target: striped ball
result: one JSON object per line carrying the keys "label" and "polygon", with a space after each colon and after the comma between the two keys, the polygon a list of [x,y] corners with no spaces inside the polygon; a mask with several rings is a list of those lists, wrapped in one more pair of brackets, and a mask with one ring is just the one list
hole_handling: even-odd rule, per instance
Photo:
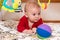
{"label": "striped ball", "polygon": [[36,31],[37,32],[37,36],[40,38],[47,38],[51,36],[52,31],[50,27],[51,26],[49,26],[45,24],[40,24],[42,25],[39,25]]}

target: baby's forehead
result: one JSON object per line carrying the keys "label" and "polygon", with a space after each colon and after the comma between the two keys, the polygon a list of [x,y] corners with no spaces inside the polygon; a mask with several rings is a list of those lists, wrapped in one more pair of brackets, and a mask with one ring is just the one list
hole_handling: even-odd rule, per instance
{"label": "baby's forehead", "polygon": [[27,9],[29,7],[40,7],[37,3],[33,2],[30,2],[26,3],[26,5]]}
{"label": "baby's forehead", "polygon": [[33,2],[28,2],[27,4],[26,2],[25,9],[26,11],[34,9],[40,9],[40,7],[37,3]]}

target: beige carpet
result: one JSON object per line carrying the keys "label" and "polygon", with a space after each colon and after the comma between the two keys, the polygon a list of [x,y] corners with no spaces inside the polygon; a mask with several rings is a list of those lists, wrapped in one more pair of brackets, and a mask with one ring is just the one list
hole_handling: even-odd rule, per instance
{"label": "beige carpet", "polygon": [[[17,21],[13,21],[9,20],[11,21],[0,21],[0,40],[28,40],[26,39],[31,40],[42,40],[40,39],[35,35],[31,35],[22,33],[20,33],[16,31],[16,27],[18,23]],[[52,30],[52,34],[51,37],[50,37],[44,40],[60,40],[60,23],[44,23],[50,26]],[[15,25],[15,26],[14,27],[14,25]]]}

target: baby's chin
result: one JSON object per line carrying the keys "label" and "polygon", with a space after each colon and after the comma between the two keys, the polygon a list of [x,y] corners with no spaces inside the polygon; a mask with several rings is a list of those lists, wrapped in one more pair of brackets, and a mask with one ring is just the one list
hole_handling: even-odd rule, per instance
{"label": "baby's chin", "polygon": [[35,22],[39,21],[37,20],[33,21]]}
{"label": "baby's chin", "polygon": [[35,22],[37,22],[36,20]]}
{"label": "baby's chin", "polygon": [[33,20],[35,21],[31,21],[32,23],[37,22],[39,21],[37,20]]}

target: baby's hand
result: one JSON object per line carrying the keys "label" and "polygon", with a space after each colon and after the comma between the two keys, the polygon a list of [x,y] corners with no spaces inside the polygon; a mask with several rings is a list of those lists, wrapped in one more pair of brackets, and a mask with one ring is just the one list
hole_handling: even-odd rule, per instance
{"label": "baby's hand", "polygon": [[23,33],[27,33],[28,30],[26,28],[23,32]]}
{"label": "baby's hand", "polygon": [[33,32],[30,28],[29,30],[24,30],[23,33],[32,34],[33,34]]}
{"label": "baby's hand", "polygon": [[30,31],[29,29],[27,33],[29,34],[33,34],[33,32],[30,28]]}
{"label": "baby's hand", "polygon": [[32,30],[35,35],[36,33],[36,28],[33,28]]}

